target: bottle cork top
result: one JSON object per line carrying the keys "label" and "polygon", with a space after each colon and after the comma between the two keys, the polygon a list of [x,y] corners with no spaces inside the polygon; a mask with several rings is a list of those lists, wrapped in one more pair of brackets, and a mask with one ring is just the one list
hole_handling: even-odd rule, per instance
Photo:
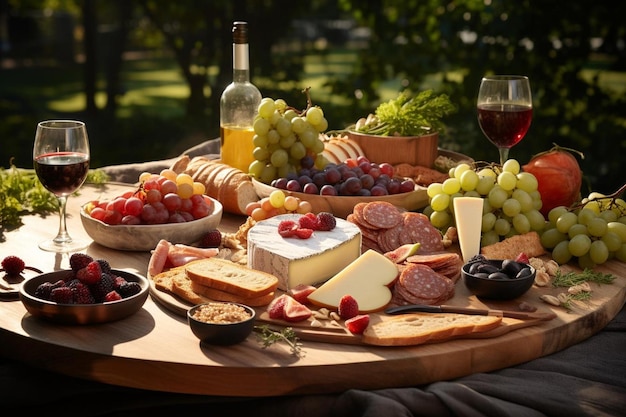
{"label": "bottle cork top", "polygon": [[233,42],[236,44],[244,44],[248,43],[248,29],[247,22],[239,21],[233,22],[232,34],[233,32]]}

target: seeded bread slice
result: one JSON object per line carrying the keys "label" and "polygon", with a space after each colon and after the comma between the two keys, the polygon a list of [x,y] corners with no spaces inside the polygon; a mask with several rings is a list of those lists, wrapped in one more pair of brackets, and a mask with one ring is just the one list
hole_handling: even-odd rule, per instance
{"label": "seeded bread slice", "polygon": [[433,314],[429,313],[416,313],[398,316],[369,326],[364,331],[362,341],[367,344],[383,346],[409,346],[450,339],[464,335],[492,330],[500,326],[503,318],[496,316],[485,316],[448,313]]}
{"label": "seeded bread slice", "polygon": [[514,259],[522,252],[526,254],[529,258],[539,256],[544,254],[545,250],[542,245],[538,233],[533,231],[521,235],[517,235],[509,237],[500,242],[486,246],[481,249],[481,253],[488,259]]}
{"label": "seeded bread slice", "polygon": [[245,266],[221,259],[215,258],[209,258],[192,262],[186,265],[185,270],[188,278],[192,281],[205,286],[247,298],[252,298],[262,296],[275,291],[278,286],[278,278],[271,274],[249,268]]}

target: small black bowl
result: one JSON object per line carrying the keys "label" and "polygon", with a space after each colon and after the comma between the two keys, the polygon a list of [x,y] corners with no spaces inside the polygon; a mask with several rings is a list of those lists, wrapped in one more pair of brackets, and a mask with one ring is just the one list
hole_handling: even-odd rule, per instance
{"label": "small black bowl", "polygon": [[[532,266],[508,260],[506,262],[514,262],[516,267],[528,267],[531,272],[518,278],[506,278],[494,279],[479,275],[470,274],[470,268],[475,262],[466,263],[462,268],[462,274],[466,287],[475,295],[480,298],[499,300],[508,300],[516,298],[527,292],[532,286],[535,280],[536,272]],[[483,260],[478,262],[485,263],[499,270],[502,268],[503,260]]]}
{"label": "small black bowl", "polygon": [[[250,335],[253,330],[255,321],[255,310],[248,306],[241,304],[229,302],[216,302],[218,301],[196,305],[187,311],[187,315],[189,326],[196,337],[205,343],[215,345],[231,345],[239,343],[246,339]],[[208,305],[232,305],[241,307],[250,315],[245,320],[225,323],[223,322],[219,323],[199,320],[193,317],[197,310]]]}

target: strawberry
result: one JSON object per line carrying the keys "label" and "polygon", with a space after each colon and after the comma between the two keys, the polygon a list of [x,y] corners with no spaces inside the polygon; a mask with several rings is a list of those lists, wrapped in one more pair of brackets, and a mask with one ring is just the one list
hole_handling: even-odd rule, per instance
{"label": "strawberry", "polygon": [[299,227],[305,229],[318,230],[319,224],[318,218],[314,213],[310,212],[303,215],[303,216],[298,219]]}
{"label": "strawberry", "polygon": [[295,231],[295,236],[301,239],[307,239],[311,237],[313,233],[313,229],[304,228],[300,228],[296,230]]}
{"label": "strawberry", "polygon": [[336,226],[336,220],[335,216],[331,213],[327,212],[321,212],[317,214],[318,224],[318,230],[323,231],[329,231],[333,230]]}
{"label": "strawberry", "polygon": [[521,252],[515,259],[516,262],[525,264],[529,264],[529,259],[527,255],[523,252]]}
{"label": "strawberry", "polygon": [[299,225],[295,222],[291,220],[283,220],[279,223],[278,228],[278,233],[283,237],[292,237],[295,235],[295,231],[299,229]]}
{"label": "strawberry", "polygon": [[284,309],[287,295],[284,294],[272,300],[272,302],[268,305],[267,309],[270,319],[284,319]]}
{"label": "strawberry", "polygon": [[344,295],[340,300],[338,308],[338,313],[340,317],[344,320],[350,319],[358,315],[359,309],[357,301],[350,295]]}
{"label": "strawberry", "polygon": [[357,315],[345,321],[346,326],[349,331],[354,334],[362,334],[369,324],[370,318],[368,314],[362,315]]}

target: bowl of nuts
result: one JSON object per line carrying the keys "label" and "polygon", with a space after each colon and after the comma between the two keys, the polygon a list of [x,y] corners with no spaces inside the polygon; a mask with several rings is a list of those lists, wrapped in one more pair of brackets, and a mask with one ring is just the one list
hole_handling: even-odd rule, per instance
{"label": "bowl of nuts", "polygon": [[480,298],[499,300],[508,300],[516,298],[527,292],[532,286],[534,282],[536,274],[536,270],[530,265],[512,260],[508,259],[504,260],[496,260],[486,259],[481,255],[477,255],[462,267],[462,277],[467,288],[475,295]]}
{"label": "bowl of nuts", "polygon": [[193,306],[188,310],[187,315],[189,326],[194,335],[204,343],[214,345],[231,345],[239,343],[246,339],[251,333],[254,327],[255,317],[255,310],[248,306],[241,304],[230,302],[210,302]]}

